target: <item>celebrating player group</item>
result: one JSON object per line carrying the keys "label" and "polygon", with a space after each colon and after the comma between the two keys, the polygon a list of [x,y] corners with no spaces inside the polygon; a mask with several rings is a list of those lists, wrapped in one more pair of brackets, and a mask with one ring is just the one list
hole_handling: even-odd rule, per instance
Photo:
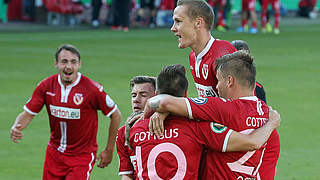
{"label": "celebrating player group", "polygon": [[[17,143],[24,137],[22,132],[45,105],[48,113],[51,133],[47,148],[43,173],[43,180],[85,180],[89,179],[96,160],[100,160],[98,167],[104,168],[112,161],[113,149],[116,144],[120,164],[118,173],[122,180],[137,179],[172,179],[255,180],[274,180],[280,149],[280,139],[276,129],[280,124],[280,114],[267,105],[264,91],[261,84],[256,82],[256,67],[246,42],[237,40],[231,43],[227,41],[215,39],[211,34],[214,16],[212,8],[203,0],[178,0],[177,6],[174,10],[171,30],[177,38],[179,48],[191,48],[189,59],[191,73],[198,93],[198,97],[188,97],[188,83],[185,67],[179,64],[165,66],[156,77],[146,76],[137,76],[130,80],[132,115],[127,118],[125,125],[119,128],[121,118],[121,114],[116,104],[100,84],[79,73],[82,63],[79,50],[74,46],[67,44],[60,46],[56,51],[54,65],[58,73],[45,79],[37,85],[29,101],[25,104],[23,112],[18,115],[10,131],[11,140]],[[98,110],[111,119],[107,145],[97,158],[97,144],[96,140],[98,124]]]}

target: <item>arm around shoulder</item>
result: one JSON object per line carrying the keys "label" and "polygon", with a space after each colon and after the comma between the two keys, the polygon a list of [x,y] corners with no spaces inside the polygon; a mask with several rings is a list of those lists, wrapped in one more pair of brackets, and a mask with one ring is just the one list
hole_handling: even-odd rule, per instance
{"label": "arm around shoulder", "polygon": [[268,122],[261,127],[257,129],[256,129],[248,135],[243,134],[233,131],[230,136],[226,150],[227,151],[251,151],[260,149],[263,146],[270,136],[275,129],[280,126],[280,114],[276,111],[271,109],[269,112],[269,118]]}
{"label": "arm around shoulder", "polygon": [[182,97],[176,97],[168,95],[162,94],[149,99],[147,105],[152,109],[158,112],[163,112],[161,113],[169,112],[169,113],[181,116],[187,117],[189,116],[188,112],[188,108],[186,103],[186,99]]}

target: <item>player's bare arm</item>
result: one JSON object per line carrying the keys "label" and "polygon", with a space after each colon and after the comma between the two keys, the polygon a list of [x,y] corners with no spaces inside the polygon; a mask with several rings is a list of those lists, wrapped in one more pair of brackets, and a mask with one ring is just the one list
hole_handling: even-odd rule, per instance
{"label": "player's bare arm", "polygon": [[145,111],[144,118],[148,118],[151,116],[151,112],[154,111],[164,113],[170,113],[172,114],[181,116],[188,117],[188,111],[187,106],[185,100],[185,98],[179,97],[170,96],[170,95],[161,94],[153,97],[149,99],[145,107]]}
{"label": "player's bare arm", "polygon": [[277,111],[270,109],[269,114],[269,118],[268,122],[261,127],[255,130],[248,135],[243,134],[233,131],[230,136],[226,150],[227,152],[234,151],[251,151],[260,149],[263,144],[267,141],[273,131],[280,126],[280,115]]}
{"label": "player's bare arm", "polygon": [[113,156],[113,152],[115,144],[117,132],[120,125],[121,119],[121,114],[119,110],[117,108],[116,110],[110,117],[111,121],[109,127],[109,134],[106,148],[101,152],[97,160],[100,160],[100,162],[98,165],[98,167],[102,168],[106,167],[111,163]]}
{"label": "player's bare arm", "polygon": [[19,141],[17,140],[20,140],[24,137],[23,136],[22,130],[26,128],[30,123],[34,117],[35,116],[25,111],[24,111],[18,115],[15,122],[11,128],[10,131],[10,137],[13,142],[18,143]]}
{"label": "player's bare arm", "polygon": [[[152,114],[155,111],[161,113],[169,113],[181,116],[187,117],[189,116],[185,98],[179,97],[170,96],[170,95],[161,94],[156,96],[149,99],[145,107],[144,114],[144,118],[149,118]],[[158,137],[163,133],[164,129],[164,127],[163,122],[166,117],[166,115],[161,115],[157,114],[150,118],[149,129],[151,133],[155,133]]]}

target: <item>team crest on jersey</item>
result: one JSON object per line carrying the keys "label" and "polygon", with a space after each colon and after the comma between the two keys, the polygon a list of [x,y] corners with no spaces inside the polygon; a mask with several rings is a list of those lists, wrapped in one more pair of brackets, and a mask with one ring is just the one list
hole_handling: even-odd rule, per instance
{"label": "team crest on jersey", "polygon": [[225,130],[228,128],[223,125],[213,122],[212,123],[211,121],[210,126],[213,132],[217,133],[221,133],[225,131]]}
{"label": "team crest on jersey", "polygon": [[202,74],[205,80],[206,80],[208,76],[208,70],[209,72],[208,68],[209,70],[208,66],[209,68],[208,64],[203,64],[202,70]]}
{"label": "team crest on jersey", "polygon": [[109,108],[113,107],[115,103],[114,102],[110,97],[109,95],[106,95],[106,104]]}
{"label": "team crest on jersey", "polygon": [[83,101],[83,95],[80,93],[75,93],[74,97],[73,95],[73,100],[76,105],[80,105]]}
{"label": "team crest on jersey", "polygon": [[199,98],[190,98],[190,100],[196,104],[201,105],[205,104],[207,102],[207,98],[197,97]]}

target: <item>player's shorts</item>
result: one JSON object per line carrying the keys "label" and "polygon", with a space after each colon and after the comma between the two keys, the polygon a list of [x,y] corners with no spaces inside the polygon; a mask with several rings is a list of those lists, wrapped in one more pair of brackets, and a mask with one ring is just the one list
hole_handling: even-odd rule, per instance
{"label": "player's shorts", "polygon": [[96,153],[94,152],[87,154],[78,155],[74,156],[66,155],[58,151],[49,145],[47,147],[43,173],[43,180],[59,180],[63,179],[68,180],[88,180],[92,171],[92,169],[94,166],[96,158]]}
{"label": "player's shorts", "polygon": [[155,5],[153,4],[155,4],[155,0],[142,0],[140,1],[141,5],[141,8],[148,8],[152,10],[155,9]]}
{"label": "player's shorts", "polygon": [[251,11],[255,11],[256,7],[256,0],[242,0],[242,11],[249,11],[247,10]]}
{"label": "player's shorts", "polygon": [[273,9],[273,10],[278,11],[280,11],[280,1],[278,0],[262,0],[262,8],[263,10],[267,10],[268,9],[268,5],[271,4]]}
{"label": "player's shorts", "polygon": [[226,1],[228,0],[215,0],[214,3],[215,5],[221,7],[219,8],[223,8],[226,4]]}

